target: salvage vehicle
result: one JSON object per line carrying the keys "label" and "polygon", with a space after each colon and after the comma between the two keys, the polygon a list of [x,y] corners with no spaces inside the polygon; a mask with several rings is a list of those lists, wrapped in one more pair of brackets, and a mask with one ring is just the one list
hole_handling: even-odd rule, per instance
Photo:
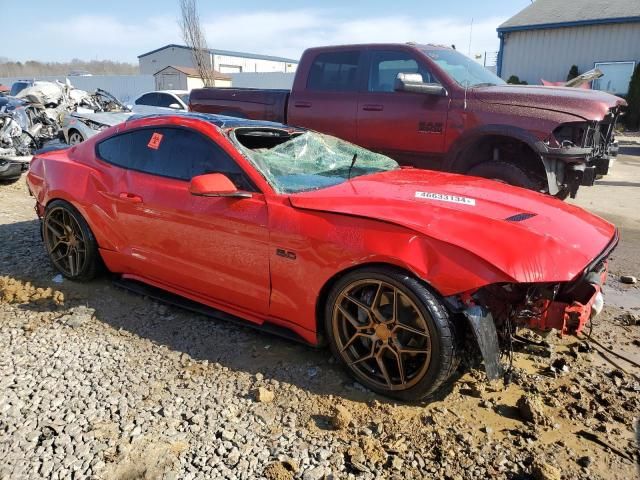
{"label": "salvage vehicle", "polygon": [[[38,147],[38,143],[31,132],[37,129],[31,122],[29,115],[29,108],[23,101],[10,97],[2,97],[0,100],[0,157],[22,156],[29,155],[35,151]],[[15,166],[11,168],[4,166],[12,172],[16,170]],[[5,179],[7,174],[5,169]]]}
{"label": "salvage vehicle", "polygon": [[69,145],[74,145],[87,139],[104,129],[115,125],[124,121],[132,115],[131,110],[112,95],[103,90],[98,89],[95,94],[83,100],[82,105],[77,107],[75,112],[66,112],[62,115],[61,126],[62,139]]}
{"label": "salvage vehicle", "polygon": [[575,196],[580,186],[592,186],[597,176],[607,174],[610,158],[618,153],[611,146],[615,124],[625,101],[608,93],[575,89],[509,85],[479,64],[451,48],[433,45],[401,44],[378,44],[312,48],[303,53],[291,91],[226,88],[205,88],[191,90],[190,110],[287,123],[327,133],[389,156],[403,164],[496,179],[514,185],[560,197]]}
{"label": "salvage vehicle", "polygon": [[35,82],[32,80],[18,80],[12,84],[11,89],[9,95],[11,96],[15,96],[19,94],[24,89],[34,85]]}
{"label": "salvage vehicle", "polygon": [[330,136],[279,124],[192,113],[134,117],[72,147],[35,155],[26,178],[42,223],[42,237],[53,266],[70,280],[86,281],[96,276],[102,264],[128,288],[202,312],[236,320],[315,345],[329,344],[332,351],[357,380],[374,391],[403,400],[419,400],[435,393],[451,376],[475,337],[489,378],[501,376],[500,347],[508,349],[517,327],[557,328],[562,333],[578,333],[602,307],[601,286],[606,277],[607,258],[617,242],[617,229],[605,220],[552,197],[483,178],[401,167],[394,160]]}
{"label": "salvage vehicle", "polygon": [[22,174],[23,173],[28,170],[30,157],[26,157],[8,156],[10,157],[0,156],[0,184],[7,184],[14,183],[20,179]]}
{"label": "salvage vehicle", "polygon": [[104,112],[92,113],[72,112],[64,115],[62,122],[62,134],[64,142],[70,145],[74,145],[84,141],[101,131],[107,128],[118,124],[127,120],[133,113],[129,112]]}

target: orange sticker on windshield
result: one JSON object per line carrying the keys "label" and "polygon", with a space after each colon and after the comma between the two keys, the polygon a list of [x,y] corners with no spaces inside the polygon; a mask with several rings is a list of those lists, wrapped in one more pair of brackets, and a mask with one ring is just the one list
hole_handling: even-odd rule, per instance
{"label": "orange sticker on windshield", "polygon": [[163,135],[159,133],[153,133],[147,146],[149,148],[157,150],[158,149],[163,138]]}

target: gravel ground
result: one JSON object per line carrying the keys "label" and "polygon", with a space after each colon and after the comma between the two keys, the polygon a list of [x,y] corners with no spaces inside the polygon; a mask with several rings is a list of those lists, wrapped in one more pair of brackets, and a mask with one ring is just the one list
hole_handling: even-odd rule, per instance
{"label": "gravel ground", "polygon": [[[159,479],[266,478],[271,480],[341,478],[444,478],[629,479],[638,475],[637,423],[640,410],[640,369],[607,353],[617,366],[605,360],[593,342],[547,334],[545,347],[528,347],[516,353],[514,378],[510,384],[486,385],[482,373],[472,370],[463,375],[438,399],[426,405],[398,405],[359,386],[333,362],[327,350],[316,350],[238,326],[206,318],[115,288],[107,277],[85,284],[60,281],[44,256],[33,206],[23,182],[0,188],[0,479]],[[579,202],[620,223],[624,239],[612,262],[608,298],[612,298],[593,334],[600,344],[637,360],[640,352],[640,288],[617,283],[619,274],[640,274],[640,212],[626,210],[626,199],[640,191],[640,157],[623,156],[604,184],[580,192]]]}

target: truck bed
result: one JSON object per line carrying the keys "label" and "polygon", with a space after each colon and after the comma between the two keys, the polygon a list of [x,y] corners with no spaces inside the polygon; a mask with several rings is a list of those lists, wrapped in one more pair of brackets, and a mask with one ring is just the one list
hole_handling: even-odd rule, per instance
{"label": "truck bed", "polygon": [[189,109],[195,112],[208,113],[233,116],[243,118],[264,120],[282,123],[286,123],[286,113],[290,90],[239,88],[224,88],[208,87],[200,89],[195,89],[191,92],[189,102]]}

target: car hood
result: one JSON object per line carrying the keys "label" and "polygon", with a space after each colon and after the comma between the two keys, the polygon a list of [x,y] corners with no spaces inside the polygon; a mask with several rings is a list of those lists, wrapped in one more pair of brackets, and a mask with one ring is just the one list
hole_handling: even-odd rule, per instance
{"label": "car hood", "polygon": [[359,177],[332,187],[291,195],[289,199],[294,208],[322,211],[370,218],[399,225],[466,250],[501,270],[509,279],[519,282],[559,282],[572,280],[579,274],[609,245],[617,232],[612,224],[579,208],[552,197],[481,178],[416,169],[399,169],[392,171]]}
{"label": "car hood", "polygon": [[127,112],[109,112],[87,113],[82,113],[76,112],[71,114],[72,117],[80,119],[85,119],[90,120],[97,123],[108,126],[112,126],[123,122],[127,120],[133,113]]}
{"label": "car hood", "polygon": [[624,106],[627,102],[623,99],[602,91],[566,87],[532,86],[500,85],[473,89],[475,99],[488,103],[527,107],[566,113],[588,120],[599,121],[608,113],[611,108]]}

